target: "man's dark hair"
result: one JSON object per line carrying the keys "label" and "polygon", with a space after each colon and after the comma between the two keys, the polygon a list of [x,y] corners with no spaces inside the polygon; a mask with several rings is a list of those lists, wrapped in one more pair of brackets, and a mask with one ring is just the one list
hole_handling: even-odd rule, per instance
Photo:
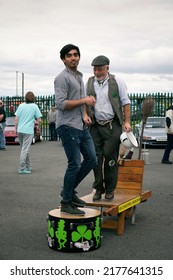
{"label": "man's dark hair", "polygon": [[77,50],[77,51],[79,55],[80,58],[80,51],[78,47],[72,44],[68,44],[66,45],[62,48],[60,52],[60,57],[62,61],[64,59],[66,54],[67,54],[73,49]]}

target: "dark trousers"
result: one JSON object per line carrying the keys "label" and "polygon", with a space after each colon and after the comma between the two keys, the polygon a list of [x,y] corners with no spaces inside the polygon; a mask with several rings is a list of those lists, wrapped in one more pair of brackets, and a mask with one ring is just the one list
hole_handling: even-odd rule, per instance
{"label": "dark trousers", "polygon": [[173,134],[167,134],[167,146],[166,146],[162,160],[164,161],[168,161],[169,159],[170,154],[172,149],[173,149]]}
{"label": "dark trousers", "polygon": [[49,124],[50,139],[51,140],[57,140],[57,134],[55,124],[54,122]]}
{"label": "dark trousers", "polygon": [[122,127],[119,123],[117,119],[112,122],[112,130],[109,123],[103,126],[96,123],[90,127],[90,132],[94,142],[96,151],[97,159],[97,165],[94,170],[94,174],[95,180],[93,186],[96,190],[102,190],[105,188],[105,192],[110,192],[114,190],[116,186],[117,182],[118,172],[118,161],[117,163],[118,158],[120,142],[120,136],[122,132]]}

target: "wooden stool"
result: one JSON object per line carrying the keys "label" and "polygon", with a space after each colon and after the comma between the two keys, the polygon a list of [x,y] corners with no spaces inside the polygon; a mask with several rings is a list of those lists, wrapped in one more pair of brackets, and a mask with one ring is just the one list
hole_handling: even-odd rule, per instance
{"label": "wooden stool", "polygon": [[[146,201],[150,198],[152,194],[150,190],[142,191],[143,178],[144,168],[144,160],[132,160],[128,161],[124,160],[118,170],[118,181],[116,186],[114,199],[110,200],[104,199],[104,195],[102,195],[102,199],[98,201],[93,201],[93,193],[81,198],[86,202],[86,205],[90,206],[101,207],[101,213],[103,208],[107,208],[102,212],[102,219],[103,221],[101,227],[109,229],[117,229],[117,234],[121,236],[124,232],[125,220],[126,217],[132,217],[132,224],[135,224],[136,205]],[[112,217],[112,219],[109,218]]]}
{"label": "wooden stool", "polygon": [[82,208],[85,212],[85,216],[72,215],[67,213],[61,213],[61,209],[57,209],[51,210],[48,214],[48,246],[52,249],[59,251],[66,252],[85,252],[97,249],[101,246],[101,214],[99,210],[87,208]]}

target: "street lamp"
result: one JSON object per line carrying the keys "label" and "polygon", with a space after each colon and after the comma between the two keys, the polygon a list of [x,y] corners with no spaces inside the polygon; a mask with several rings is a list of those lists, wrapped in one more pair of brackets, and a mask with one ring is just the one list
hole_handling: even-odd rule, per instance
{"label": "street lamp", "polygon": [[18,96],[18,71],[16,71],[16,96]]}
{"label": "street lamp", "polygon": [[24,97],[24,73],[22,73],[22,97]]}
{"label": "street lamp", "polygon": [[[18,96],[18,73],[20,72],[16,71],[16,96]],[[22,98],[24,95],[24,74],[22,71],[21,75],[22,73]]]}

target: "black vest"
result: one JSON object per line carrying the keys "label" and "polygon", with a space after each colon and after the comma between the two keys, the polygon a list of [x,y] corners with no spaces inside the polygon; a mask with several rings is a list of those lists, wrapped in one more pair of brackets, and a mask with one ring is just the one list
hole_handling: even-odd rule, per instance
{"label": "black vest", "polygon": [[[122,107],[120,101],[118,85],[115,79],[114,75],[109,74],[108,87],[108,95],[110,102],[117,117],[121,125],[123,124],[123,116]],[[94,76],[93,76],[88,79],[87,88],[87,95],[91,95],[95,97],[96,99],[96,94],[94,88]],[[92,120],[93,122],[94,116],[94,108],[90,106],[88,108],[88,113]]]}

